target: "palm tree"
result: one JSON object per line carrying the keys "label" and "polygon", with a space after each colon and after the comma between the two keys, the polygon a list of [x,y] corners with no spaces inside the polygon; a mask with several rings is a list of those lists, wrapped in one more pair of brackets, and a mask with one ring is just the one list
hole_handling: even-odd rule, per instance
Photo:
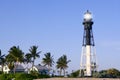
{"label": "palm tree", "polygon": [[31,47],[30,47],[29,51],[31,52],[28,54],[31,54],[32,59],[33,63],[32,66],[33,68],[34,64],[35,59],[40,57],[40,55],[38,55],[42,52],[41,51],[37,52],[38,46],[33,46]]}
{"label": "palm tree", "polygon": [[52,57],[50,52],[47,53],[43,55],[46,57],[41,60],[43,60],[42,63],[46,66],[47,65],[50,72],[50,66],[51,68],[54,62],[53,59],[53,55]]}
{"label": "palm tree", "polygon": [[14,63],[12,62],[16,63],[14,65],[14,74],[16,69],[16,68],[18,65],[18,63],[22,63],[24,60],[24,54],[20,48],[18,47],[20,46],[15,47],[17,46],[14,46],[10,48],[9,53],[6,57],[7,62],[9,62],[9,64]]}
{"label": "palm tree", "polygon": [[1,49],[0,51],[0,65],[2,65],[2,71],[3,73],[3,68],[5,61],[5,57],[4,59],[5,55],[5,54],[2,55]]}
{"label": "palm tree", "polygon": [[27,63],[27,69],[28,67],[28,63],[31,63],[32,62],[31,57],[32,59],[32,55],[28,53],[25,55],[25,57],[24,62]]}
{"label": "palm tree", "polygon": [[65,75],[65,69],[69,68],[68,67],[68,63],[72,61],[71,60],[67,60],[67,56],[65,55],[64,55],[60,57],[56,63],[57,63],[56,67],[58,68],[56,69],[60,69],[60,77],[63,69],[64,77]]}
{"label": "palm tree", "polygon": [[14,68],[14,59],[9,53],[6,57],[6,61],[10,70],[13,70]]}
{"label": "palm tree", "polygon": [[25,55],[25,61],[27,64],[33,61],[31,59],[32,55],[28,53]]}
{"label": "palm tree", "polygon": [[4,59],[5,55],[5,53],[3,56],[1,51],[0,49],[0,63],[1,65]]}

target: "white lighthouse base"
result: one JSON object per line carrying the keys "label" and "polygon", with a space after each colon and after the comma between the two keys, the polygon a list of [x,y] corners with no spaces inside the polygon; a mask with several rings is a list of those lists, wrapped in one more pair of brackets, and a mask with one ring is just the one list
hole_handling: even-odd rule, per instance
{"label": "white lighthouse base", "polygon": [[[80,76],[81,76],[81,74],[83,74],[83,73],[81,73],[81,71],[84,71],[84,76],[88,76],[89,77],[89,76],[92,76],[92,71],[94,71],[97,70],[97,62],[96,62],[96,52],[95,52],[95,49],[94,46],[91,46],[91,45],[82,46],[82,53],[81,53],[81,63],[80,63]],[[95,63],[95,65],[92,64]],[[82,76],[83,76],[83,75]]]}

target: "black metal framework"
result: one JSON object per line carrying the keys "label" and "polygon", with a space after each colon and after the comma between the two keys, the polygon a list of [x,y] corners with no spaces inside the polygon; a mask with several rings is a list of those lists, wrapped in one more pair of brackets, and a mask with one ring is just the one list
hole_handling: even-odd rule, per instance
{"label": "black metal framework", "polygon": [[94,46],[95,46],[94,40],[93,33],[92,29],[93,21],[85,21],[83,22],[84,28],[83,41],[83,46],[89,45]]}

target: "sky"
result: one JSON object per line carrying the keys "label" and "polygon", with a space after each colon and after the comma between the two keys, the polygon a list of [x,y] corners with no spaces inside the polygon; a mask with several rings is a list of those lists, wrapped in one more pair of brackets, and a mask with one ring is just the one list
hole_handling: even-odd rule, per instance
{"label": "sky", "polygon": [[98,68],[99,70],[111,68],[116,68],[120,70],[120,36],[119,38],[120,30],[120,23],[119,25],[120,19],[120,4],[119,6],[120,0],[0,0],[0,48],[2,51],[2,53],[7,55],[10,48],[15,45],[15,46],[19,46],[23,51],[23,52],[28,53],[31,46],[36,45],[38,46],[38,51],[42,51],[40,59],[36,59],[36,64],[41,63],[43,57],[46,52],[50,52],[54,57],[54,61],[56,62],[58,58],[62,56],[63,54],[67,55],[68,59],[72,61],[69,64],[69,68],[67,69],[70,73],[73,70],[78,70],[80,67],[80,60],[82,45],[83,32],[84,26],[82,25],[84,13],[88,10],[92,13],[93,17],[94,24],[93,27],[93,31],[95,42],[96,51],[97,59],[99,67]]}

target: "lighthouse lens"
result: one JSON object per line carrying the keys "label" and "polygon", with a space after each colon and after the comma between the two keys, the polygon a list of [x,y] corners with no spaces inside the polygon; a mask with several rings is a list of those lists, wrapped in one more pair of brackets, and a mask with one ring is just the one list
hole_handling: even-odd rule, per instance
{"label": "lighthouse lens", "polygon": [[86,13],[84,16],[84,19],[87,20],[91,20],[92,19],[92,15],[90,13]]}

